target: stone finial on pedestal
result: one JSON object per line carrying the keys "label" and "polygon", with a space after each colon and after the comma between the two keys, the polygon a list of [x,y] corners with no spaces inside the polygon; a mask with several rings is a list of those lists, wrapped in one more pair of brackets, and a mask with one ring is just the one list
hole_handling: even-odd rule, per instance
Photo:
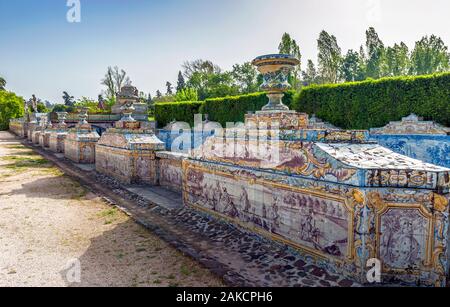
{"label": "stone finial on pedestal", "polygon": [[132,102],[128,102],[121,107],[122,117],[120,121],[116,122],[115,127],[115,128],[120,129],[132,129],[130,130],[136,129],[140,129],[141,127],[141,123],[135,120],[132,116],[132,115],[135,110],[134,105]]}
{"label": "stone finial on pedestal", "polygon": [[129,102],[127,103],[121,107],[121,110],[123,115],[121,119],[121,121],[128,122],[135,122],[135,121],[132,117],[132,115],[135,110],[135,109],[132,102]]}
{"label": "stone finial on pedestal", "polygon": [[126,85],[121,88],[119,94],[118,92],[116,98],[116,102],[112,108],[112,114],[122,114],[122,107],[128,104],[132,104],[134,108],[133,115],[134,113],[134,119],[138,121],[148,121],[148,107],[146,103],[141,103],[140,101],[139,92],[137,88],[131,85]]}
{"label": "stone finial on pedestal", "polygon": [[165,143],[158,139],[155,135],[153,130],[146,126],[144,122],[136,121],[132,116],[135,109],[133,102],[129,102],[121,106],[122,117],[120,121],[116,122],[115,127],[110,129],[103,133],[95,148],[95,156],[96,170],[99,172],[113,177],[124,183],[145,183],[153,185],[157,184],[157,170],[156,151],[165,150]]}
{"label": "stone finial on pedestal", "polygon": [[95,151],[96,145],[100,137],[96,131],[92,129],[91,125],[87,122],[88,114],[88,107],[82,107],[79,113],[79,121],[75,128],[76,129],[70,129],[68,134],[65,140],[64,151],[65,157],[71,160],[76,163],[85,164],[91,164],[95,163]]}
{"label": "stone finial on pedestal", "polygon": [[91,130],[91,126],[88,122],[87,120],[88,116],[88,112],[89,108],[87,107],[82,107],[79,113],[79,121],[77,125],[76,126],[77,129],[82,130]]}
{"label": "stone finial on pedestal", "polygon": [[67,112],[58,112],[56,113],[59,121],[58,126],[58,128],[62,129],[66,129],[67,128],[67,124],[65,122],[66,119],[68,114]]}
{"label": "stone finial on pedestal", "polygon": [[56,127],[56,129],[50,130],[49,137],[49,142],[48,140],[50,150],[56,153],[64,153],[65,149],[65,139],[67,136],[68,132],[67,127],[67,123],[66,125],[65,120],[68,114],[67,112],[57,112],[57,114],[59,122]]}
{"label": "stone finial on pedestal", "polygon": [[283,104],[282,99],[284,96],[284,92],[292,87],[288,82],[289,75],[294,68],[301,62],[298,59],[290,55],[284,54],[271,54],[257,57],[253,60],[252,64],[256,66],[258,70],[263,76],[264,81],[260,88],[266,92],[269,99],[269,103],[256,113],[247,113],[245,117],[247,127],[253,127],[257,129],[274,129],[291,130],[296,130],[308,127],[308,115],[304,113],[299,113],[289,110],[289,107]]}
{"label": "stone finial on pedestal", "polygon": [[284,96],[284,92],[291,88],[291,86],[288,82],[289,75],[296,66],[300,64],[300,61],[296,58],[290,55],[284,54],[273,54],[269,55],[260,56],[253,60],[252,64],[256,66],[258,70],[263,76],[264,81],[260,88],[266,92],[270,102],[262,108],[262,111],[266,111],[270,112],[277,111],[289,111],[289,107],[283,104],[282,99]]}

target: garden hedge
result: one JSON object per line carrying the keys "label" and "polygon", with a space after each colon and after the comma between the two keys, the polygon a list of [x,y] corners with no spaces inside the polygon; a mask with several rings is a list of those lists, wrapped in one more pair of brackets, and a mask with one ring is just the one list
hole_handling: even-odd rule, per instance
{"label": "garden hedge", "polygon": [[432,120],[450,127],[450,72],[432,75],[409,77],[385,78],[376,80],[319,86],[315,85],[303,88],[294,98],[293,109],[312,114],[339,127],[347,129],[366,129],[385,126],[389,121],[397,121],[413,112],[427,120]]}
{"label": "garden hedge", "polygon": [[[432,75],[409,77],[399,77],[329,85],[314,85],[305,87],[297,94],[292,91],[287,92],[283,100],[291,109],[312,114],[343,129],[366,129],[385,126],[389,121],[397,121],[413,112],[427,120],[432,120],[450,127],[450,72]],[[269,101],[264,92],[245,95],[211,99],[201,102],[157,103],[155,111],[158,123],[161,128],[174,119],[192,124],[194,115],[198,113],[209,114],[209,119],[221,123],[224,127],[227,122],[243,122],[246,112],[260,110]]]}
{"label": "garden hedge", "polygon": [[24,114],[24,100],[20,97],[10,92],[4,91],[0,91],[0,130],[7,130],[9,127],[9,121],[10,119],[22,117]]}
{"label": "garden hedge", "polygon": [[[173,120],[188,122],[192,125],[195,114],[208,114],[211,121],[216,121],[220,123],[225,127],[227,122],[243,122],[247,111],[260,111],[262,107],[268,103],[268,99],[265,93],[254,93],[249,95],[232,96],[221,98],[208,99],[203,102],[187,102],[155,103],[155,118],[160,128],[165,126]],[[295,92],[290,91],[285,94],[283,100],[286,105],[291,106]]]}
{"label": "garden hedge", "polygon": [[170,102],[166,103],[155,103],[155,119],[157,122],[159,127],[162,128],[174,120],[186,122],[190,123],[191,126],[193,126],[194,119],[194,115],[200,113],[200,108],[203,102]]}
{"label": "garden hedge", "polygon": [[[219,122],[224,128],[227,122],[237,123],[238,122],[244,122],[246,111],[258,111],[269,102],[265,93],[255,93],[253,94],[226,97],[222,98],[206,99],[200,110],[203,114],[209,114],[209,119],[212,121]],[[287,106],[291,106],[295,91],[289,91],[284,95],[283,101]]]}

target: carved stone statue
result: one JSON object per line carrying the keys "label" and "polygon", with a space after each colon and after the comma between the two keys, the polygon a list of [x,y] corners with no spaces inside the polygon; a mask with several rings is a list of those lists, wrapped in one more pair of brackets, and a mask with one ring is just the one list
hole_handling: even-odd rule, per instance
{"label": "carved stone statue", "polygon": [[106,108],[105,101],[102,95],[98,95],[98,108],[101,110],[105,110]]}
{"label": "carved stone statue", "polygon": [[38,111],[37,103],[37,99],[35,95],[33,94],[31,99],[30,100],[32,108],[34,113],[37,113]]}

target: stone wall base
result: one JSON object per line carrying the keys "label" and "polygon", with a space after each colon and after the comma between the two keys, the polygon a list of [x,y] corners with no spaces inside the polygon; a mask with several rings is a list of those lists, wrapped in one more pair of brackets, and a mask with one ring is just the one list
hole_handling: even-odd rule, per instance
{"label": "stone wall base", "polygon": [[65,142],[65,157],[71,160],[76,163],[87,164],[95,164],[95,152],[96,142],[82,142],[74,140],[70,140],[66,139]]}
{"label": "stone wall base", "polygon": [[135,183],[142,184],[157,185],[158,181],[157,174],[157,163],[155,153],[154,151],[138,151],[111,147],[97,144],[95,151],[95,156],[96,170],[99,172],[114,178],[125,184],[130,184]]}
{"label": "stone wall base", "polygon": [[64,145],[67,134],[61,133],[51,133],[49,137],[49,149],[54,152],[57,153],[64,153]]}

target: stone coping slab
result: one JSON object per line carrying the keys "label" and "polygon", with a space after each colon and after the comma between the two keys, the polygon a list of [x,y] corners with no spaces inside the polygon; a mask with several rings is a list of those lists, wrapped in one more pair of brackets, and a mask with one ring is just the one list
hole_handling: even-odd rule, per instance
{"label": "stone coping slab", "polygon": [[450,172],[450,169],[443,167],[423,162],[394,152],[386,148],[376,144],[324,144],[318,143],[317,146],[334,158],[352,167],[366,169],[388,169],[413,170],[431,172]]}
{"label": "stone coping slab", "polygon": [[188,158],[189,156],[188,154],[182,153],[173,152],[167,151],[158,151],[160,152],[156,152],[156,157],[163,159],[179,160],[183,160]]}

